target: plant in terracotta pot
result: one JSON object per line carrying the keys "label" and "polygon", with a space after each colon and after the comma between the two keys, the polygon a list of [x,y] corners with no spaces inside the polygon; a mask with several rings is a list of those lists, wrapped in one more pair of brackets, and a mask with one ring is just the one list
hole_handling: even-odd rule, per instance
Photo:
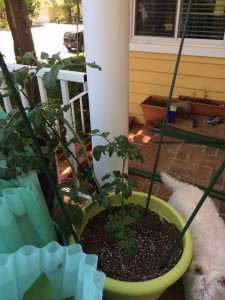
{"label": "plant in terracotta pot", "polygon": [[218,116],[222,118],[225,118],[225,102],[221,100],[210,99],[208,96],[208,91],[204,89],[202,97],[197,96],[197,92],[192,92],[194,93],[190,96],[184,95],[180,95],[177,99],[181,101],[185,101],[189,102],[191,109],[191,113],[206,116]]}
{"label": "plant in terracotta pot", "polygon": [[[165,116],[166,109],[168,97],[166,97],[155,95],[151,95],[145,99],[140,105],[142,109],[144,118],[146,123],[149,124],[153,124],[157,123],[162,122]],[[172,102],[175,102],[176,100],[177,99],[172,99]]]}

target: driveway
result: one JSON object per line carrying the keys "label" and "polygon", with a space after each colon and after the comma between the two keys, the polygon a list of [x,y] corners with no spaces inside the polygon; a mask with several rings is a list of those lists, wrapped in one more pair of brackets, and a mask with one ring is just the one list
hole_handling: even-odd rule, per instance
{"label": "driveway", "polygon": [[[72,55],[63,45],[63,36],[66,31],[72,31],[70,30],[76,31],[76,25],[69,24],[65,24],[45,23],[47,24],[36,25],[32,26],[32,33],[36,52],[38,57],[40,57],[41,52],[46,52],[50,55],[60,52],[60,58],[64,58],[68,57]],[[13,43],[12,36],[10,31],[0,31],[0,50],[5,57],[5,63],[11,63],[15,62],[14,56]],[[81,29],[84,26],[80,25]]]}

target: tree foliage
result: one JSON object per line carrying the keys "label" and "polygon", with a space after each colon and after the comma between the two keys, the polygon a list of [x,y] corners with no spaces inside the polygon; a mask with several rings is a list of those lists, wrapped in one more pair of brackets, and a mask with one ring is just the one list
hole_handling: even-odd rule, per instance
{"label": "tree foliage", "polygon": [[66,12],[68,18],[68,22],[71,23],[76,22],[74,23],[79,23],[80,21],[80,7],[81,1],[79,0],[64,0],[63,8]]}
{"label": "tree foliage", "polygon": [[[38,0],[25,0],[26,4],[26,7],[28,12],[30,23],[34,22],[33,21],[38,15],[40,8],[40,1]],[[5,7],[4,0],[0,0],[0,11],[4,12],[5,11]]]}

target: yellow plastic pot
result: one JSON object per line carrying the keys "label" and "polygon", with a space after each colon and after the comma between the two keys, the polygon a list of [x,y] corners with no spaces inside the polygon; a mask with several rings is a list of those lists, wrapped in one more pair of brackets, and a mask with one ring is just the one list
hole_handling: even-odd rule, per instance
{"label": "yellow plastic pot", "polygon": [[[183,253],[178,263],[167,273],[155,279],[141,282],[128,282],[116,280],[106,277],[103,294],[104,296],[104,300],[157,300],[163,292],[180,278],[186,272],[191,260],[193,247],[191,234],[188,229],[183,239]],[[171,206],[166,202],[152,195],[149,209],[150,209],[158,213],[171,223],[173,223],[180,231],[184,227],[185,221],[181,215]],[[129,202],[142,205],[145,207],[147,198],[147,194],[134,191],[132,197],[130,197]],[[78,235],[80,235],[91,217],[97,214],[97,213],[103,209],[99,207],[95,207],[85,215],[85,218]],[[120,203],[115,195],[110,196],[115,199],[115,205]]]}

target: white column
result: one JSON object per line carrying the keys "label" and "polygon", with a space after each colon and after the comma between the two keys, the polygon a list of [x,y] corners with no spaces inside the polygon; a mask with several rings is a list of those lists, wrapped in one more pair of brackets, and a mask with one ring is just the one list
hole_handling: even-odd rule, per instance
{"label": "white column", "polygon": [[[110,140],[121,134],[128,136],[129,103],[128,96],[128,78],[129,68],[128,64],[129,58],[129,34],[130,0],[82,0],[86,61],[89,63],[94,62],[100,66],[103,70],[94,69],[87,66],[87,71],[91,125],[92,130],[97,129],[110,132]],[[95,173],[100,181],[102,176],[114,170],[121,170],[121,165],[120,161],[116,156],[110,159],[105,158],[98,162],[94,162]],[[103,140],[98,138],[94,138],[93,145],[103,144]]]}

